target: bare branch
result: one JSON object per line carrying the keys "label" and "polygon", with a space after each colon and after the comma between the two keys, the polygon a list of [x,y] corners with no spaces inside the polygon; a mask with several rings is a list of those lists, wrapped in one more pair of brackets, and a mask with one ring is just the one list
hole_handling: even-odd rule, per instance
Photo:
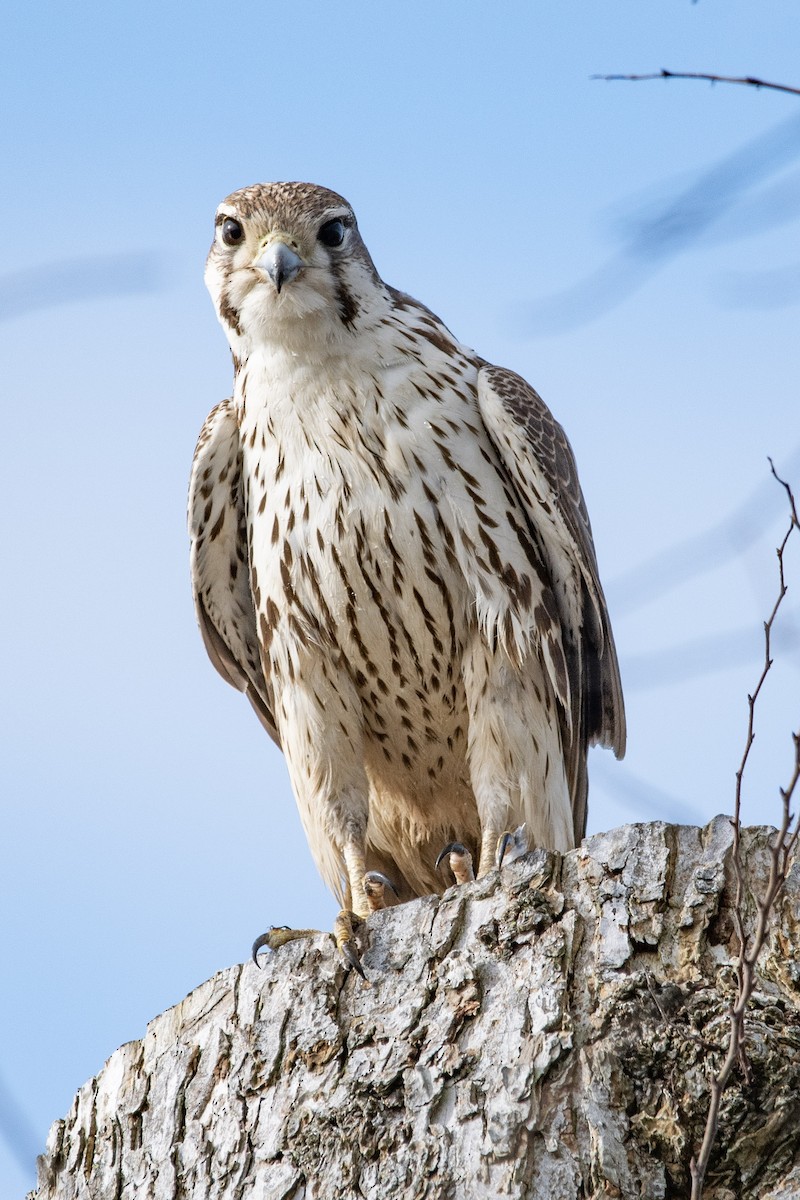
{"label": "bare branch", "polygon": [[739,77],[721,75],[710,73],[686,72],[676,72],[663,69],[658,72],[643,74],[617,74],[595,75],[590,77],[595,80],[614,81],[644,81],[658,79],[694,79],[715,83],[720,82],[751,86],[757,89],[763,88],[800,96],[800,88],[793,86],[776,83],[749,76]]}
{"label": "bare branch", "polygon": [[766,940],[774,904],[791,868],[792,855],[797,843],[800,828],[791,811],[791,802],[800,778],[800,727],[792,736],[794,751],[794,769],[786,787],[780,789],[782,801],[782,821],[771,848],[769,880],[757,907],[756,927],[749,946],[745,935],[742,911],[744,892],[744,877],[741,859],[741,805],[743,777],[755,736],[755,705],[773,663],[771,652],[771,638],[774,622],[787,591],[784,569],[784,552],[792,531],[800,527],[795,499],[789,484],[779,477],[770,458],[771,473],[786,491],[791,515],[788,529],[777,551],[779,574],[778,596],[764,627],[764,665],[752,695],[748,695],[748,724],[743,756],[736,775],[732,859],[736,882],[735,900],[733,910],[740,951],[735,966],[737,984],[735,997],[730,1012],[729,1040],[724,1061],[711,1081],[709,1109],[700,1153],[690,1163],[692,1184],[690,1200],[701,1200],[705,1176],[716,1136],[721,1099],[737,1060],[745,1078],[750,1078],[745,1048],[745,1011],[754,987],[756,963]]}

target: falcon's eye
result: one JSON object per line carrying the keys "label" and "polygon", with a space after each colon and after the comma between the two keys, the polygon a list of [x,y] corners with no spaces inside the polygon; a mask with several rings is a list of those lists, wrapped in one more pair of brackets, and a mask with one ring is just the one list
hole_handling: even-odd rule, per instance
{"label": "falcon's eye", "polygon": [[318,233],[318,240],[328,247],[337,247],[341,245],[344,239],[345,233],[345,224],[341,219],[337,218],[327,222],[322,225]]}
{"label": "falcon's eye", "polygon": [[233,218],[226,218],[222,225],[222,239],[225,244],[229,246],[234,246],[240,243],[244,237],[244,231],[242,226],[239,221]]}

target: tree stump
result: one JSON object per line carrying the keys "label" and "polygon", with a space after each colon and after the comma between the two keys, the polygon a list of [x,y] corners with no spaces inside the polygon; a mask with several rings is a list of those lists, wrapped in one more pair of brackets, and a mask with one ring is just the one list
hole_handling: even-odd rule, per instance
{"label": "tree stump", "polygon": [[[708,1105],[708,1077],[726,1047],[736,959],[730,820],[720,816],[703,829],[655,823],[629,826],[589,838],[566,856],[537,850],[487,878],[371,916],[363,962],[372,987],[342,965],[329,935],[286,945],[258,970],[250,962],[223,970],[149,1025],[144,1039],[122,1046],[77,1095],[67,1118],[54,1124],[40,1162],[36,1200],[392,1200],[669,1198],[689,1195],[689,1162],[702,1137]],[[746,1022],[749,1080],[737,1069],[726,1093],[704,1195],[713,1200],[785,1200],[800,1196],[800,871],[796,864],[778,901]],[[746,886],[743,919],[748,930],[768,873],[771,829],[753,828],[741,834]]]}

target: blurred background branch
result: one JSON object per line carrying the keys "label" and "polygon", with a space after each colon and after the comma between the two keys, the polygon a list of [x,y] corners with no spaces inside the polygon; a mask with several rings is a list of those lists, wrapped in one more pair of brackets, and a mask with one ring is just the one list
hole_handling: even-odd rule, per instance
{"label": "blurred background branch", "polygon": [[14,1159],[23,1170],[28,1170],[42,1148],[41,1140],[18,1100],[0,1075],[0,1136],[5,1142]]}
{"label": "blurred background branch", "polygon": [[166,285],[166,266],[163,257],[154,253],[130,252],[56,261],[48,265],[0,276],[0,320],[12,320],[36,310],[84,301],[156,292]]}
{"label": "blurred background branch", "polygon": [[[790,165],[800,154],[800,118],[794,115],[721,159],[672,198],[649,205],[649,211],[621,224],[622,242],[617,253],[579,282],[526,307],[526,332],[540,335],[566,332],[597,318],[624,301],[670,261],[697,245],[736,206],[749,199],[751,211],[734,236],[748,236],[777,222],[796,219],[799,204],[796,187],[784,184],[752,197],[753,191],[772,175]],[[785,303],[800,297],[800,287],[787,289],[782,279]]]}
{"label": "blurred background branch", "polygon": [[[726,516],[703,532],[692,535],[659,552],[609,581],[605,590],[616,616],[634,611],[693,579],[716,569],[732,559],[742,556],[747,549],[761,539],[780,511],[780,501],[770,480],[766,479]],[[792,479],[800,469],[800,444],[797,444],[784,461],[783,471]]]}

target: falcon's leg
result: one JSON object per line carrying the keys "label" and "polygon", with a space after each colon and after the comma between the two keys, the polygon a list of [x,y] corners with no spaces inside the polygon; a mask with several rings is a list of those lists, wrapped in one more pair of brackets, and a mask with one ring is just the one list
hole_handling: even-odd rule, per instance
{"label": "falcon's leg", "polygon": [[[365,921],[349,910],[341,910],[334,923],[333,936],[338,950],[344,961],[353,967],[366,983],[366,978],[360,960],[357,943],[357,937]],[[316,937],[320,931],[313,929],[291,929],[287,927],[272,927],[267,932],[259,936],[253,944],[251,953],[254,964],[260,968],[259,951],[265,948],[273,952],[291,941]]]}
{"label": "falcon's leg", "polygon": [[[365,928],[365,919],[350,910],[342,909],[338,915],[334,924],[334,937],[338,950],[344,961],[350,964],[366,982],[368,982],[361,964],[358,943],[358,938]],[[397,896],[395,885],[379,871],[368,871],[361,876],[359,881],[369,912],[378,911],[385,907],[385,891],[387,887]]]}
{"label": "falcon's leg", "polygon": [[364,981],[368,982],[361,963],[357,939],[358,934],[364,924],[364,920],[351,911],[343,909],[339,913],[334,923],[333,933],[337,948],[343,960],[355,969]]}
{"label": "falcon's leg", "polygon": [[[365,925],[365,920],[349,910],[343,909],[338,914],[333,926],[333,936],[340,954],[366,981],[358,950],[357,940]],[[274,927],[257,938],[252,947],[252,958],[256,965],[260,966],[258,955],[261,949],[277,950],[289,941],[316,936],[320,931],[311,929],[291,929],[287,927]],[[362,883],[370,913],[386,908],[385,893],[387,887],[397,896],[398,892],[391,880],[379,871],[367,871],[363,877]]]}
{"label": "falcon's leg", "polygon": [[[325,882],[346,908],[365,918],[369,910],[364,887],[366,836],[369,808],[369,785],[364,766],[362,709],[358,694],[338,663],[329,662],[325,653],[312,657],[278,649],[279,636],[276,632],[271,649],[271,674],[280,678],[275,687],[277,726],[296,801],[313,857]],[[282,670],[284,654],[290,660]]]}
{"label": "falcon's leg", "polygon": [[352,910],[360,917],[366,917],[370,909],[364,883],[366,871],[364,845],[366,833],[366,820],[364,820],[364,836],[357,836],[346,842],[343,848],[343,855],[347,872]]}
{"label": "falcon's leg", "polygon": [[[338,950],[344,961],[350,964],[364,980],[368,982],[361,964],[357,938],[365,932],[366,920],[351,910],[343,909],[338,915],[334,924],[334,937]],[[359,889],[364,895],[368,912],[378,911],[385,907],[385,890],[387,886],[397,896],[397,891],[392,882],[384,875],[377,871],[367,871],[358,880]],[[354,884],[351,880],[351,892]]]}
{"label": "falcon's leg", "polygon": [[[312,853],[322,877],[343,905],[334,925],[334,936],[341,955],[363,975],[355,938],[370,908],[365,889],[365,854],[369,787],[363,763],[361,707],[357,695],[340,670],[321,657],[300,664],[293,661],[282,671],[278,635],[273,640],[271,670],[275,685],[277,723],[295,797]],[[307,936],[307,931],[298,931],[298,936]],[[282,941],[291,940],[283,933]]]}
{"label": "falcon's leg", "polygon": [[478,635],[465,656],[463,671],[469,716],[468,754],[471,780],[482,828],[478,878],[497,867],[498,843],[508,830],[524,823],[527,843],[567,851],[573,844],[573,818],[561,743],[558,711],[546,672],[533,651],[521,664],[515,664],[503,649],[491,650]]}

